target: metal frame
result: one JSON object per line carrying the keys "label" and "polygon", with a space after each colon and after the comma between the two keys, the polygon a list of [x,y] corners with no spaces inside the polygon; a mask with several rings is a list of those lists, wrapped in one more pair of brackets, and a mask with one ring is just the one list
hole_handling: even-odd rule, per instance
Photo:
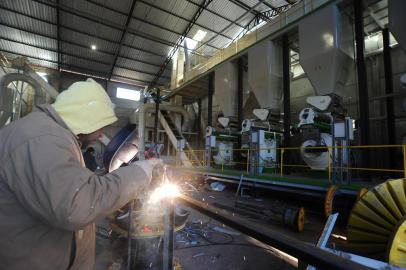
{"label": "metal frame", "polygon": [[299,260],[321,269],[338,270],[369,270],[370,268],[348,260],[306,243],[271,230],[264,231],[262,227],[255,223],[232,213],[225,212],[218,208],[191,198],[181,194],[176,200],[180,204],[187,206],[203,214],[245,234],[255,239],[280,250],[298,258]]}
{"label": "metal frame", "polygon": [[110,67],[110,71],[108,75],[109,80],[111,79],[118,57],[119,57],[122,46],[125,36],[126,35],[128,31],[128,27],[131,20],[131,19],[137,0],[132,0],[131,7],[126,19],[125,27],[121,34],[120,40],[117,50],[116,48],[116,53],[115,53],[113,62],[112,62]]}
{"label": "metal frame", "polygon": [[204,2],[200,5],[198,9],[195,13],[191,21],[187,26],[181,36],[178,40],[176,44],[169,54],[168,56],[163,63],[160,69],[156,74],[155,77],[151,83],[150,82],[149,88],[153,87],[159,79],[174,55],[178,49],[183,43],[184,40],[194,25],[197,20],[205,9],[213,0],[204,0]]}

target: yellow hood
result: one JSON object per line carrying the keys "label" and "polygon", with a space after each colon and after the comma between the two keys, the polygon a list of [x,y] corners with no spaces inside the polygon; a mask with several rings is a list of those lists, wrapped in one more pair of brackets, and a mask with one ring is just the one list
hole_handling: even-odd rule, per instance
{"label": "yellow hood", "polygon": [[75,135],[82,134],[88,134],[113,123],[118,120],[117,119],[114,112],[114,105],[105,91],[102,86],[92,79],[89,78],[85,81],[80,81],[73,84],[66,90],[62,92],[57,96],[56,100],[52,105],[56,111]]}

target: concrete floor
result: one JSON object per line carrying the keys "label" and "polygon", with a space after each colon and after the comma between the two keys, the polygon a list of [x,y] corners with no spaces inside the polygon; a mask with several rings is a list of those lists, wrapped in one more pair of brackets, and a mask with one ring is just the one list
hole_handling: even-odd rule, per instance
{"label": "concrete floor", "polygon": [[[227,269],[246,270],[253,269],[257,270],[268,269],[296,269],[297,265],[297,261],[289,257],[282,256],[270,247],[263,244],[247,236],[234,231],[233,234],[233,241],[226,245],[211,245],[205,239],[196,237],[195,241],[186,241],[182,238],[184,234],[178,232],[175,238],[175,244],[174,256],[182,267],[177,269],[191,269],[195,270],[212,269]],[[97,245],[96,268],[101,270],[108,269],[112,269],[116,270],[125,269],[125,262],[122,258],[126,253],[126,239],[119,239],[114,241],[98,238]],[[306,242],[315,244],[324,226],[324,219],[320,214],[306,213],[305,232],[299,233],[283,226],[277,222],[266,222],[256,220],[257,224],[261,225],[264,230],[271,230],[300,240]],[[211,191],[207,186],[200,183],[192,182],[199,192],[190,192],[189,195],[197,199],[206,201],[209,203],[217,202],[222,204],[232,206],[235,200],[235,187],[229,186],[222,192]],[[188,220],[189,223],[207,223],[211,227],[221,227],[232,232],[232,229],[228,228],[209,218],[189,209],[190,213]],[[276,200],[264,195],[257,198],[248,197],[242,199],[248,202],[257,203],[265,205],[272,203]],[[336,233],[341,234],[340,228],[336,228]],[[155,269],[154,267],[148,268],[144,269]],[[124,268],[119,267],[120,263]]]}

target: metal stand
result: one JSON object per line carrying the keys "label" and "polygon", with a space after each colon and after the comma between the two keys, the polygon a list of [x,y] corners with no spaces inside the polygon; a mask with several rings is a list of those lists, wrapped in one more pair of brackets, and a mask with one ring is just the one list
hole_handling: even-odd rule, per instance
{"label": "metal stand", "polygon": [[173,250],[174,228],[174,203],[172,199],[168,199],[165,205],[166,205],[164,220],[164,229],[165,227],[163,246],[163,269],[166,270],[172,270],[173,268]]}

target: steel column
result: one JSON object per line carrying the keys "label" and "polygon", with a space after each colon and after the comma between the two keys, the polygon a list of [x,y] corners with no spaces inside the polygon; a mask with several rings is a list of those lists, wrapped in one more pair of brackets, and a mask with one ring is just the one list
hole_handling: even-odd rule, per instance
{"label": "steel column", "polygon": [[387,119],[388,137],[388,144],[396,144],[396,134],[395,117],[393,99],[393,82],[391,53],[390,40],[390,33],[388,28],[382,29],[383,41],[383,57],[384,63],[385,85],[385,92],[388,96],[386,100]]}
{"label": "steel column", "polygon": [[[383,57],[384,65],[385,87],[385,92],[388,96],[386,99],[387,124],[387,128],[388,144],[392,145],[396,144],[396,130],[395,117],[393,95],[392,97],[393,91],[393,80],[391,55],[390,38],[390,33],[388,28],[384,28],[382,31],[383,39]],[[394,149],[390,148],[389,153],[390,167],[393,168],[396,166],[396,160],[395,156]]]}
{"label": "steel column", "polygon": [[208,102],[207,115],[208,113],[207,122],[207,126],[212,126],[212,112],[213,106],[212,101],[213,103],[214,85],[214,72],[212,72],[209,74],[209,78],[208,95]]}
{"label": "steel column", "polygon": [[[369,145],[370,143],[369,134],[370,130],[369,119],[369,98],[367,80],[366,68],[364,54],[364,30],[363,7],[363,0],[356,0],[358,1],[353,1],[354,7],[355,40],[356,44],[356,61],[357,67],[358,87],[359,112],[360,110],[359,121],[360,145]],[[366,150],[363,154],[363,165],[368,167],[369,163],[369,154]]]}
{"label": "steel column", "polygon": [[242,217],[223,211],[219,208],[210,205],[193,199],[184,195],[180,195],[176,200],[177,202],[192,208],[203,214],[243,233],[255,239],[298,258],[299,259],[314,266],[319,269],[340,270],[369,270],[372,269],[367,267],[343,258],[316,247],[280,233],[270,230],[264,231],[261,226]]}
{"label": "steel column", "polygon": [[[237,92],[237,115],[238,129],[241,129],[242,124],[244,116],[243,111],[243,98],[244,92],[243,90],[244,82],[243,78],[244,74],[244,64],[243,57],[238,58],[238,71]],[[237,148],[241,150],[242,144],[242,136],[243,135],[239,134],[237,144],[238,142]],[[240,164],[241,160],[241,153],[237,151],[235,154],[236,161]]]}
{"label": "steel column", "polygon": [[290,69],[291,71],[290,62],[290,55],[289,38],[286,33],[282,38],[282,42],[283,50],[282,54],[283,66],[283,103],[284,113],[283,117],[284,135],[284,147],[290,147],[290,135],[291,119],[290,96]]}
{"label": "steel column", "polygon": [[202,109],[202,102],[200,98],[198,100],[198,107],[197,122],[198,140],[198,147],[199,151],[201,149],[201,145],[202,131],[201,127]]}
{"label": "steel column", "polygon": [[155,102],[155,110],[154,127],[154,134],[155,138],[154,140],[155,144],[158,144],[158,138],[159,138],[158,134],[159,116],[160,97],[160,89],[158,88],[156,93]]}

